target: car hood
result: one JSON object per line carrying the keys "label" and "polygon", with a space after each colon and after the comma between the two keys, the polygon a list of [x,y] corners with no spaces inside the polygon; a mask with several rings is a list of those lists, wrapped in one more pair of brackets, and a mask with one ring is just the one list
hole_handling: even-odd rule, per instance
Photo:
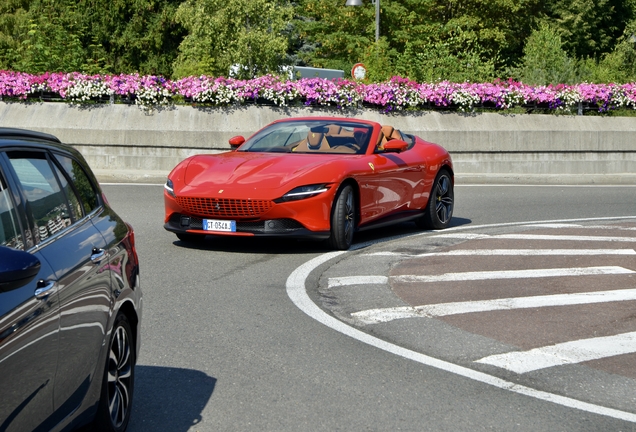
{"label": "car hood", "polygon": [[[235,152],[213,155],[199,155],[192,158],[187,167],[184,178],[185,184],[192,188],[215,186],[223,185],[227,187],[231,186],[264,189],[274,189],[284,186],[294,179],[306,175],[308,180],[311,181],[311,172],[317,172],[320,167],[327,163],[337,159],[342,159],[342,155],[311,154],[290,154]],[[320,181],[330,181],[326,178]]]}

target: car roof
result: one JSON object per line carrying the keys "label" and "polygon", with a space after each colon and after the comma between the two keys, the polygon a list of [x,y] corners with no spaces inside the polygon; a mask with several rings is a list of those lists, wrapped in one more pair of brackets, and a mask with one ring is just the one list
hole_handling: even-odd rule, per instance
{"label": "car roof", "polygon": [[29,130],[14,128],[10,128],[0,127],[0,140],[9,139],[33,139],[47,141],[55,143],[61,143],[61,141],[56,137],[50,134]]}
{"label": "car roof", "polygon": [[83,158],[78,150],[71,146],[63,143],[55,136],[47,133],[17,128],[10,128],[0,127],[0,149],[14,148],[23,148],[44,149],[61,151],[73,155],[83,161]]}

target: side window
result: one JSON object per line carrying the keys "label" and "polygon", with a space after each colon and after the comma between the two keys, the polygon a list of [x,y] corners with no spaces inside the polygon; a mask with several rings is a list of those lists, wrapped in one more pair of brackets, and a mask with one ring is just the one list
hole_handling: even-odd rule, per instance
{"label": "side window", "polygon": [[23,192],[27,201],[26,205],[27,215],[33,228],[34,243],[37,244],[68,227],[77,216],[69,205],[54,173],[54,169],[49,162],[44,153],[28,152],[8,152],[9,159],[20,183]]}
{"label": "side window", "polygon": [[76,161],[68,157],[56,154],[55,157],[62,166],[74,184],[80,198],[85,214],[88,214],[98,207],[99,203],[97,197],[97,193],[93,185],[79,163]]}
{"label": "side window", "polygon": [[5,179],[0,171],[0,245],[18,249],[24,249],[24,244],[16,212]]}

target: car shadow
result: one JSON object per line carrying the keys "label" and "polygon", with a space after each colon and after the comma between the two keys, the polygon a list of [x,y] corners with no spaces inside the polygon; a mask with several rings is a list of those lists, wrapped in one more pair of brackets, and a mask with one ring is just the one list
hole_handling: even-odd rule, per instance
{"label": "car shadow", "polygon": [[221,251],[231,253],[283,254],[318,253],[324,252],[329,250],[325,241],[306,239],[297,239],[274,237],[230,237],[207,235],[205,239],[194,242],[186,242],[178,240],[173,241],[173,245],[190,249],[194,249],[210,251]]}
{"label": "car shadow", "polygon": [[[193,242],[186,242],[179,240],[172,241],[174,246],[209,251],[220,251],[234,253],[285,254],[324,253],[332,250],[326,240],[297,239],[278,237],[236,237],[207,235],[204,239]],[[424,232],[412,222],[404,222],[390,226],[362,231],[355,234],[352,248],[356,249],[356,245],[375,243],[394,240],[398,238],[418,234]],[[458,227],[472,223],[471,219],[452,217],[449,227]]]}
{"label": "car shadow", "polygon": [[132,432],[158,432],[169,431],[176,432],[187,431],[201,422],[203,409],[207,404],[215,388],[216,379],[200,371],[188,369],[165,367],[137,365],[135,371],[135,383],[133,408],[129,425],[127,431]]}

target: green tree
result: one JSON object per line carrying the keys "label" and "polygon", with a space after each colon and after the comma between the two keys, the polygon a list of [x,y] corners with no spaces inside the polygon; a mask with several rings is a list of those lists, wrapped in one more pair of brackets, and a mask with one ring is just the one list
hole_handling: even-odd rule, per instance
{"label": "green tree", "polygon": [[188,33],[179,46],[179,53],[174,65],[174,75],[178,77],[203,74],[218,76],[227,76],[233,64],[240,66],[235,72],[238,77],[249,78],[261,74],[278,72],[285,59],[288,45],[288,37],[281,33],[285,31],[292,17],[293,9],[288,0],[187,0],[180,5],[176,15],[177,21],[187,29]]}
{"label": "green tree", "polygon": [[[303,55],[303,62],[314,66],[336,68],[348,70],[353,64],[368,58],[368,53],[381,51],[387,57],[383,63],[394,65],[394,73],[405,73],[411,76],[435,76],[442,79],[449,79],[454,63],[458,70],[453,72],[452,76],[474,79],[493,76],[496,72],[516,62],[522,55],[523,41],[531,32],[533,23],[545,15],[546,11],[542,0],[381,0],[380,35],[385,41],[386,47],[372,47],[375,43],[375,8],[370,0],[365,1],[362,7],[344,7],[344,0],[300,0],[297,9],[296,30],[306,45],[316,47]],[[417,71],[422,68],[426,69],[421,74]]]}
{"label": "green tree", "polygon": [[407,42],[404,52],[399,56],[395,70],[401,75],[406,76],[419,82],[431,82],[443,80],[458,82],[470,81],[475,82],[492,81],[495,77],[495,69],[496,57],[490,59],[476,42],[459,31],[458,34],[443,40],[426,44]]}
{"label": "green tree", "polygon": [[168,76],[172,75],[172,65],[176,58],[178,47],[186,33],[184,28],[176,22],[175,15],[181,0],[81,0],[78,6],[87,31],[83,39],[83,45],[88,48],[93,48],[103,60],[105,70],[115,73],[129,73],[152,74]]}
{"label": "green tree", "polygon": [[562,38],[564,50],[570,55],[577,58],[593,58],[598,59],[613,50],[617,40],[622,34],[628,22],[636,17],[635,13],[636,3],[632,0],[549,0],[548,13],[552,24]]}
{"label": "green tree", "polygon": [[5,39],[6,49],[3,56],[8,67],[15,70],[36,73],[42,73],[48,71],[80,71],[86,69],[86,59],[90,57],[89,51],[83,46],[82,39],[85,30],[83,26],[81,15],[76,7],[76,3],[70,0],[37,0],[30,2],[13,3],[13,16],[5,16],[5,28],[12,33],[12,41]]}
{"label": "green tree", "polygon": [[467,56],[477,55],[486,63],[494,61],[497,69],[502,70],[516,62],[522,56],[523,42],[531,33],[534,26],[547,12],[544,0],[401,0],[405,6],[403,12],[416,11],[420,22],[414,22],[412,27],[405,27],[396,32],[402,42],[411,41],[426,46],[444,44],[449,47],[451,53],[456,52],[459,57],[464,56],[459,51],[458,43],[465,42],[467,47],[471,52]]}
{"label": "green tree", "polygon": [[0,69],[10,69],[15,58],[15,54],[21,42],[25,37],[25,31],[29,19],[28,12],[28,0],[5,0],[0,3]]}
{"label": "green tree", "polygon": [[603,55],[600,60],[589,58],[581,61],[581,80],[600,83],[624,83],[636,81],[636,20],[632,20],[626,27],[622,36],[618,39],[614,49],[610,52]]}
{"label": "green tree", "polygon": [[513,76],[527,84],[538,85],[565,83],[575,83],[577,76],[577,67],[576,60],[570,57],[563,48],[563,44],[560,35],[554,27],[544,23],[530,35],[524,48],[524,55],[518,68],[512,70]]}

